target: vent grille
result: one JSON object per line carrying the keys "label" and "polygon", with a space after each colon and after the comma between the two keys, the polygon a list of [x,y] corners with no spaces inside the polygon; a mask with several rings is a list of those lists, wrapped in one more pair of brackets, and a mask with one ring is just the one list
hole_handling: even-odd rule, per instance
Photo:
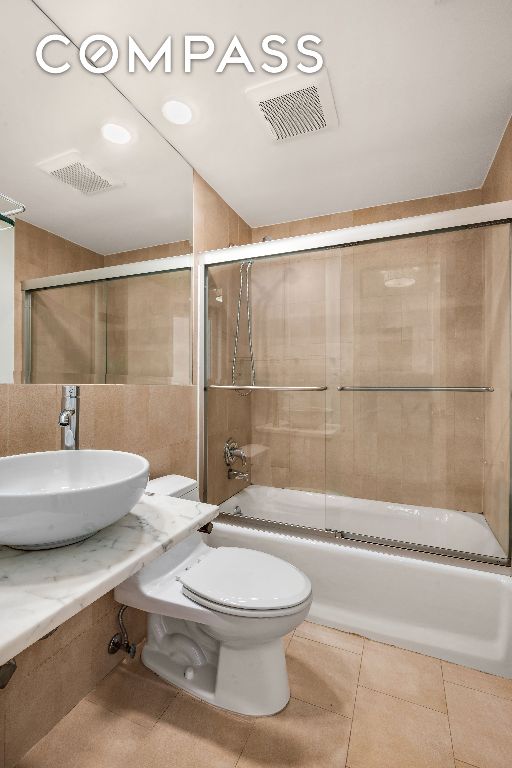
{"label": "vent grille", "polygon": [[320,130],[327,127],[327,123],[320,99],[319,93],[316,86],[310,86],[259,102],[259,107],[265,119],[268,123],[275,138],[279,140],[287,139]]}
{"label": "vent grille", "polygon": [[299,73],[269,80],[247,89],[246,95],[258,119],[275,142],[282,142],[299,139],[304,136],[316,134],[340,126],[327,70],[325,68],[313,77]]}
{"label": "vent grille", "polygon": [[120,183],[94,169],[75,151],[71,151],[43,162],[37,166],[54,178],[88,196],[108,191],[121,185]]}
{"label": "vent grille", "polygon": [[51,171],[51,175],[58,179],[64,183],[69,185],[86,195],[92,195],[113,188],[113,186],[109,181],[98,174],[81,162],[75,162],[71,164]]}

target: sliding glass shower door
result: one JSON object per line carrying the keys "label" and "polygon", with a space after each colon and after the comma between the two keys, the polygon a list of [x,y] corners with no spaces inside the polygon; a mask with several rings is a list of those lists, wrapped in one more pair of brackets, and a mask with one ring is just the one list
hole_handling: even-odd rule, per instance
{"label": "sliding glass shower door", "polygon": [[336,316],[334,343],[340,376],[329,384],[328,400],[340,429],[332,437],[327,436],[327,526],[353,538],[370,541],[397,542],[415,548],[473,554],[491,561],[502,561],[508,556],[509,528],[510,269],[509,224],[372,243],[338,251],[339,293],[328,313]]}
{"label": "sliding glass shower door", "polygon": [[[325,314],[328,256],[324,251],[213,266],[209,268],[207,285],[208,307],[207,478],[208,500],[214,503],[226,502],[224,509],[229,512],[237,511],[244,516],[310,528],[325,529],[326,423],[326,375],[327,343]],[[224,446],[228,437],[235,440],[247,456],[246,467],[238,460],[231,468],[248,476],[236,478],[224,461]]]}
{"label": "sliding glass shower door", "polygon": [[[510,224],[503,224],[420,235],[209,266],[207,272],[207,360],[207,500],[221,504],[227,513],[336,532],[337,537],[503,563],[509,556],[510,426]],[[246,454],[245,466],[239,458],[231,467],[225,463],[224,446],[231,437]]]}

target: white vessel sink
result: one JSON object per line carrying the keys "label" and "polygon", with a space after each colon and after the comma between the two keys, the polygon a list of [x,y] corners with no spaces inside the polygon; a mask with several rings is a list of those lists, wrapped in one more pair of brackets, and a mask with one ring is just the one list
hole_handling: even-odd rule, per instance
{"label": "white vessel sink", "polygon": [[71,450],[27,454],[0,458],[0,545],[7,545],[23,549],[43,549],[63,546],[85,539],[129,513],[142,497],[148,481],[149,465],[145,458],[129,453],[95,450]]}

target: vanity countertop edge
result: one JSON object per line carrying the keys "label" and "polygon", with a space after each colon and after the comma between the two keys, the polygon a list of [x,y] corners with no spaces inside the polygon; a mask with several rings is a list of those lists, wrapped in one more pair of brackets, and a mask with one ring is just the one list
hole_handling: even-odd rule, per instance
{"label": "vanity countertop edge", "polygon": [[163,496],[144,496],[130,514],[82,542],[56,549],[33,551],[16,550],[4,546],[0,547],[0,665],[5,663],[101,597],[196,530],[214,519],[219,513],[218,507],[198,502]]}

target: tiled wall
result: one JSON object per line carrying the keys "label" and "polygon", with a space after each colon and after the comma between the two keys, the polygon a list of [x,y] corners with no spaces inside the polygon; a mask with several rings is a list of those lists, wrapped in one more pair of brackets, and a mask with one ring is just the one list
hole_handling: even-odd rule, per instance
{"label": "tiled wall", "polygon": [[[223,459],[223,449],[227,438],[232,437],[242,445],[250,438],[250,403],[248,398],[244,398],[232,392],[209,390],[207,397],[207,444],[208,450],[207,465],[208,483],[207,500],[212,503],[220,502],[238,492],[246,483],[227,479],[227,469]],[[251,243],[251,229],[196,172],[194,178],[194,250],[197,255],[203,251]],[[218,348],[221,356],[212,360],[210,382],[215,383],[231,383],[231,361],[235,317],[233,303],[238,296],[239,265],[230,265],[210,271],[208,300],[211,311],[211,335],[223,339]]]}
{"label": "tiled wall", "polygon": [[[243,481],[228,480],[226,467],[223,456],[224,444],[229,437],[233,438],[242,446],[250,442],[251,398],[232,391],[208,390],[207,398],[208,459],[207,463],[208,485],[208,502],[218,503],[240,491],[247,483]],[[240,269],[238,264],[220,266],[209,270],[208,293],[209,321],[211,345],[209,382],[217,384],[231,384],[231,370],[239,286]],[[237,380],[249,383],[247,364],[247,323],[242,321],[243,327],[239,350],[240,354]],[[238,462],[234,468],[242,469]]]}
{"label": "tiled wall", "polygon": [[[365,245],[340,254],[340,284],[345,294],[340,300],[339,370],[343,371],[341,383],[375,386],[485,386],[483,363],[483,237],[479,229]],[[482,512],[483,474],[483,417],[484,395],[461,393],[337,393],[330,387],[327,406],[342,429],[327,439],[326,488],[350,496],[478,512]],[[410,286],[390,287],[386,282],[403,279],[415,281]],[[338,367],[335,355],[328,363],[329,373]],[[346,314],[352,307],[352,323]]]}
{"label": "tiled wall", "polygon": [[482,188],[482,203],[488,203],[502,201],[512,199],[512,118],[504,134],[486,179]]}
{"label": "tiled wall", "polygon": [[510,352],[511,345],[510,330],[510,260],[509,255],[510,225],[502,225],[483,230],[485,282],[484,321],[484,364],[485,376],[495,389],[491,396],[485,398],[484,467],[484,512],[486,519],[503,549],[507,552],[509,543],[509,517],[508,512],[510,485]]}
{"label": "tiled wall", "polygon": [[[491,202],[491,200],[482,200],[482,190],[476,189],[461,192],[414,200],[395,203],[300,220],[253,228],[252,232],[253,242],[259,242],[266,236],[275,239],[320,232],[407,217],[434,213],[477,205],[483,202]],[[512,192],[507,196],[512,197]]]}
{"label": "tiled wall", "polygon": [[191,242],[188,240],[183,240],[170,243],[107,255],[103,258],[105,267],[155,259],[172,257],[189,254],[193,251]]}
{"label": "tiled wall", "polygon": [[[508,434],[508,420],[495,395],[452,393],[337,393],[337,385],[488,386],[505,374],[509,359],[504,315],[510,310],[504,270],[508,257],[508,245],[502,232],[500,255],[485,242],[493,237],[492,230],[477,229],[259,261],[251,268],[257,384],[329,386],[328,393],[252,393],[251,398],[251,445],[258,452],[252,461],[252,483],[330,492],[357,497],[483,512],[484,495],[484,463],[496,431],[484,451],[484,407],[492,401],[502,419],[502,429]],[[494,517],[505,520],[505,507],[498,501],[492,506]],[[411,286],[394,287],[385,282],[413,278]],[[503,469],[505,458],[501,444],[494,465]],[[493,325],[484,322],[484,296]],[[485,343],[489,343],[488,364],[484,365]],[[502,473],[496,481],[505,494]]]}
{"label": "tiled wall", "polygon": [[106,320],[106,383],[119,383],[190,384],[192,380],[191,374],[192,318],[192,271],[188,269],[172,272],[117,279],[107,285]]}
{"label": "tiled wall", "polygon": [[[18,667],[7,688],[0,690],[0,768],[13,768],[25,753],[41,738],[53,728],[111,669],[122,661],[124,654],[108,655],[107,648],[111,637],[118,631],[117,618],[119,607],[110,592],[63,624],[46,639],[41,639],[16,657]],[[129,608],[125,616],[131,642],[140,642],[145,635],[146,615],[140,611]]]}
{"label": "tiled wall", "polygon": [[[6,690],[0,692],[0,768],[12,768],[20,757],[58,722],[116,664],[122,660],[122,653],[112,657],[107,654],[107,643],[117,630],[116,621],[117,607],[110,593],[60,627],[49,639],[39,641],[17,657],[18,670]],[[150,461],[152,477],[172,472],[195,478],[196,471],[195,450],[195,392],[193,386],[135,386],[96,385],[81,387],[80,447],[131,451],[145,456]],[[61,387],[56,385],[0,385],[0,455],[59,449],[61,440],[57,420],[60,409]],[[145,614],[130,609],[127,618],[130,635],[139,642],[145,634]]]}
{"label": "tiled wall", "polygon": [[22,281],[30,279],[69,272],[104,267],[104,257],[22,220],[17,220],[15,230],[15,361],[14,382],[22,382],[22,296],[20,287]]}
{"label": "tiled wall", "polygon": [[215,190],[206,183],[198,173],[194,172],[193,189],[193,234],[194,252],[197,253],[227,247],[231,245],[240,245],[250,243],[252,236],[250,227],[218,194]]}
{"label": "tiled wall", "polygon": [[[195,389],[191,386],[127,385],[81,385],[80,446],[84,448],[118,450],[139,453],[150,461],[152,478],[173,472],[191,477],[196,476],[195,451],[196,420],[195,415]],[[0,456],[34,451],[55,450],[60,448],[60,435],[57,420],[61,405],[61,385],[0,385]]]}
{"label": "tiled wall", "polygon": [[86,383],[105,383],[106,341],[105,327],[106,289],[104,284],[87,283],[37,291],[32,294],[31,315],[31,383],[42,384],[59,382]]}

